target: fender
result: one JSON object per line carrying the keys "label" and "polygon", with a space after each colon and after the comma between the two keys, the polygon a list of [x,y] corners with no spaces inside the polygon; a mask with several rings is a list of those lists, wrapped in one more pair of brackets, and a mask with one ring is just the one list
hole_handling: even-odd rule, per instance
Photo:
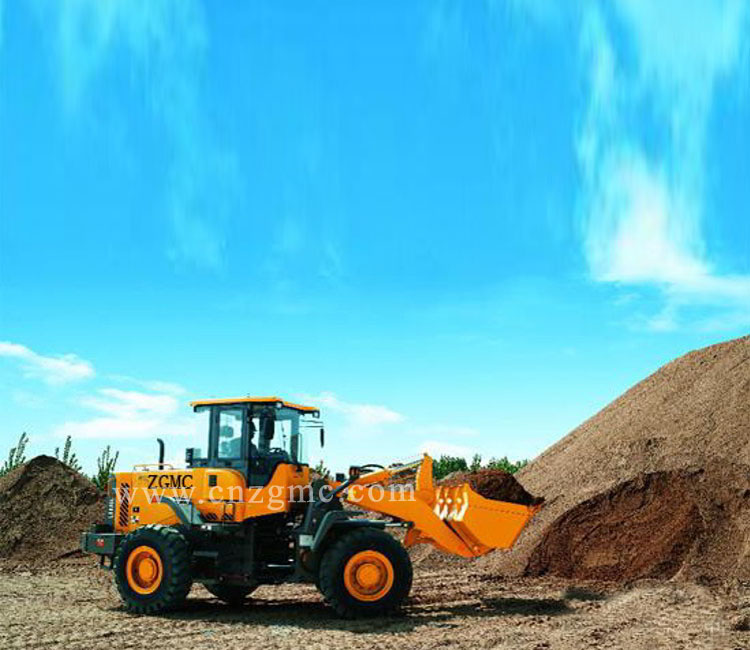
{"label": "fender", "polygon": [[190,526],[205,523],[204,519],[199,510],[197,510],[192,502],[187,504],[170,497],[160,496],[158,502],[169,506],[181,523]]}
{"label": "fender", "polygon": [[381,520],[375,520],[356,518],[350,517],[346,512],[340,511],[330,511],[323,516],[317,529],[314,534],[311,546],[312,552],[317,552],[334,528],[345,528],[349,529],[354,528],[368,527],[381,529],[385,529],[388,522]]}

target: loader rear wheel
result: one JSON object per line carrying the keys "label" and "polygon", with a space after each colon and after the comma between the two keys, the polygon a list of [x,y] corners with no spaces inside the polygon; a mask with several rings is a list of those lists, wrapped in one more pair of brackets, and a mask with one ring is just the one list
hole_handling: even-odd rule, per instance
{"label": "loader rear wheel", "polygon": [[318,586],[326,601],[342,617],[349,618],[386,615],[398,609],[408,595],[412,584],[412,568],[410,559],[405,549],[396,539],[379,530],[362,528],[343,535],[330,546],[321,559],[318,580]]}
{"label": "loader rear wheel", "polygon": [[221,584],[213,584],[211,585],[205,585],[206,589],[213,595],[220,600],[232,606],[240,605],[244,602],[247,596],[258,587],[254,586],[227,585]]}
{"label": "loader rear wheel", "polygon": [[192,579],[190,569],[190,548],[183,535],[175,528],[156,525],[148,525],[135,530],[126,536],[115,553],[113,565],[115,580],[120,595],[127,610],[139,614],[154,614],[178,608],[184,601],[192,585]]}

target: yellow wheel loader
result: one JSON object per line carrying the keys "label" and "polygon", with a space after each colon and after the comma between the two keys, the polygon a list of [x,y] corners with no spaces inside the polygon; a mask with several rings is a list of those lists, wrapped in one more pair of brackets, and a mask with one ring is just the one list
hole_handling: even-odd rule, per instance
{"label": "yellow wheel loader", "polygon": [[[432,461],[427,455],[413,463],[388,467],[372,465],[355,466],[333,479],[313,478],[305,454],[306,435],[319,433],[322,446],[325,435],[318,409],[288,402],[276,397],[245,398],[197,401],[190,404],[205,422],[209,439],[205,453],[193,448],[186,450],[185,470],[164,463],[164,445],[160,439],[159,462],[112,475],[108,485],[107,520],[82,534],[82,550],[99,555],[101,567],[111,569],[126,609],[137,614],[154,614],[180,607],[194,582],[200,582],[220,600],[238,605],[259,585],[299,582],[314,583],[337,614],[344,617],[382,615],[396,610],[409,594],[413,569],[405,547],[424,542],[446,552],[469,558],[480,556],[494,549],[509,549],[538,508],[482,498],[467,485],[435,487],[432,475]],[[404,528],[403,545],[389,530]],[[382,514],[384,518],[366,519],[363,510]],[[344,502],[360,507],[344,509]]]}

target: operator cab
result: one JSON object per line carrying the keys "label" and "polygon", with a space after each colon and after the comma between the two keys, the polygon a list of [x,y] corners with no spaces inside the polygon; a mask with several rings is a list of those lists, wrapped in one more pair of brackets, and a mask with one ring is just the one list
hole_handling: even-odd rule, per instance
{"label": "operator cab", "polygon": [[242,472],[246,478],[248,486],[265,486],[279,464],[307,465],[305,438],[305,430],[311,427],[319,428],[323,437],[318,409],[287,402],[277,397],[246,397],[231,399],[203,400],[190,403],[194,410],[203,419],[208,431],[208,443],[207,452],[204,457],[198,449],[186,449],[186,463],[188,467],[202,467],[231,468]]}

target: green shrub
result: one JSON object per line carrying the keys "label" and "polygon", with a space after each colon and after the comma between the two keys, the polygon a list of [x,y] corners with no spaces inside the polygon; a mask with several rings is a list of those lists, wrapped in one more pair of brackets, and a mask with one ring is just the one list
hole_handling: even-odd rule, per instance
{"label": "green shrub", "polygon": [[4,476],[14,469],[18,467],[26,462],[25,449],[28,442],[28,436],[26,432],[23,432],[19,438],[17,445],[10,450],[8,457],[0,469],[0,476]]}
{"label": "green shrub", "polygon": [[107,484],[110,476],[114,470],[119,456],[119,452],[115,452],[114,456],[112,456],[109,444],[97,459],[97,472],[91,478],[92,482],[102,491],[106,490]]}
{"label": "green shrub", "polygon": [[331,478],[331,474],[328,468],[324,464],[323,460],[320,460],[316,466],[311,469],[311,473],[316,477],[329,480]]}
{"label": "green shrub", "polygon": [[480,454],[475,454],[472,459],[471,463],[467,463],[466,459],[462,457],[443,455],[438,459],[433,461],[433,475],[436,480],[440,480],[452,473],[460,471],[473,473],[483,469],[495,469],[504,471],[511,474],[515,473],[527,464],[529,460],[511,461],[506,457],[499,459],[492,458],[487,464],[482,464],[482,458]]}
{"label": "green shrub", "polygon": [[487,467],[491,469],[498,469],[511,474],[514,474],[527,465],[529,461],[525,459],[517,461],[511,461],[505,456],[500,459],[493,458],[488,462]]}
{"label": "green shrub", "polygon": [[72,450],[72,443],[71,436],[68,434],[63,449],[62,458],[59,454],[59,446],[55,450],[55,457],[63,463],[75,471],[80,473],[82,467],[76,455]]}
{"label": "green shrub", "polygon": [[459,471],[468,471],[468,466],[465,458],[461,457],[445,455],[441,455],[439,459],[433,461],[433,475],[436,480],[441,480],[451,473]]}

